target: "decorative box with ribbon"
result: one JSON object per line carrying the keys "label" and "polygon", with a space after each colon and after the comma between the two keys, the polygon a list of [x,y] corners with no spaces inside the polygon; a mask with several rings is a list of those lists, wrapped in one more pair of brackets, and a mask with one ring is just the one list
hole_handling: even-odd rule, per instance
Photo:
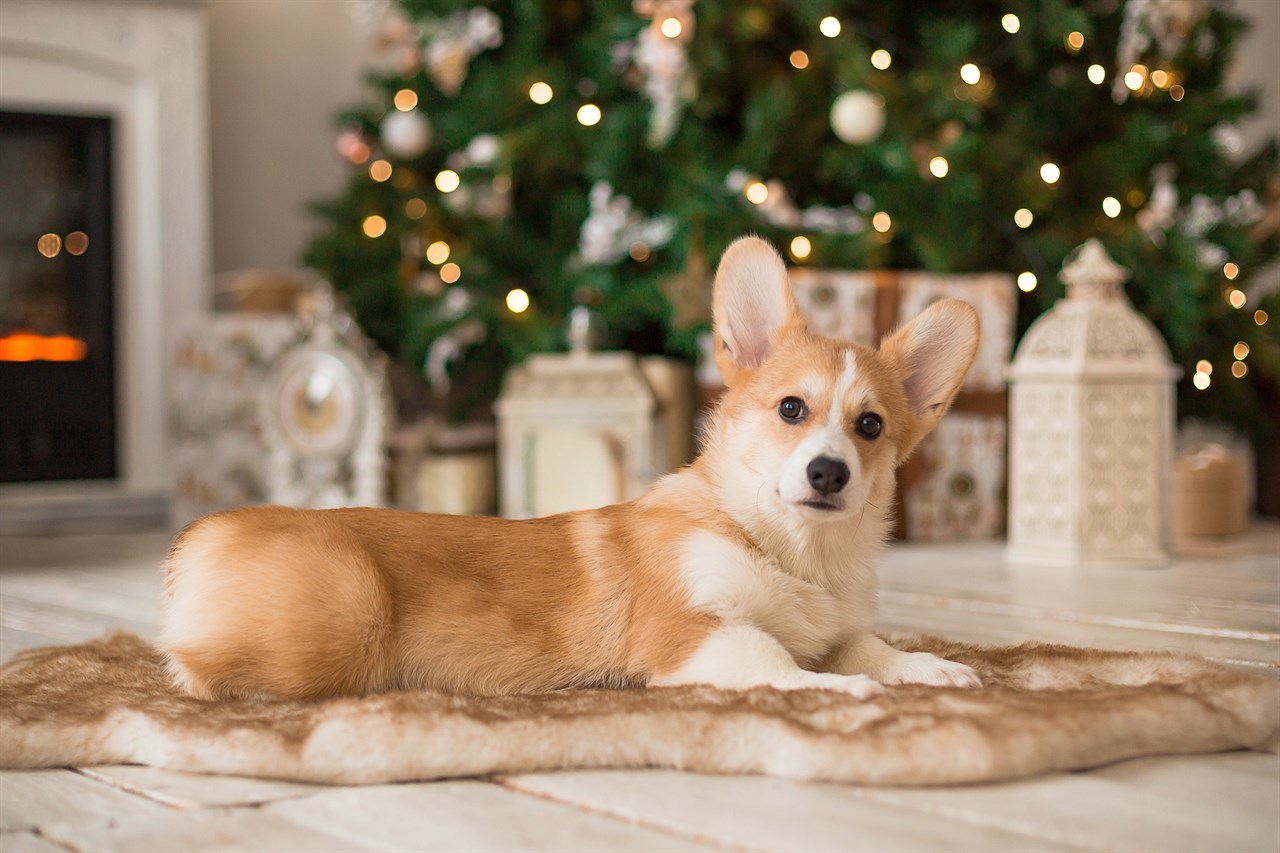
{"label": "decorative box with ribbon", "polygon": [[949,414],[899,471],[899,537],[922,541],[938,541],[995,537],[1003,531],[1005,512],[1007,428],[1007,397],[1004,375],[1012,350],[1016,311],[1016,289],[1012,277],[1002,273],[951,275],[920,272],[823,270],[800,268],[789,271],[798,301],[812,332],[875,347],[881,338],[940,298],[960,298],[978,309],[983,330],[978,356]]}

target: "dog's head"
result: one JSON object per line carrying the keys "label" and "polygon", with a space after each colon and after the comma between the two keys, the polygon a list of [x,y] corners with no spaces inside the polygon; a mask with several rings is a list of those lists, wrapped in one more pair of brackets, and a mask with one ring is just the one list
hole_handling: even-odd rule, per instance
{"label": "dog's head", "polygon": [[884,511],[892,500],[895,469],[947,411],[977,352],[979,327],[976,310],[960,300],[940,300],[883,341],[877,350],[808,333],[795,301],[783,261],[767,242],[751,237],[738,240],[725,251],[716,274],[713,304],[717,364],[729,387],[709,437],[709,450],[724,492],[739,514],[794,523],[860,520],[868,505]]}

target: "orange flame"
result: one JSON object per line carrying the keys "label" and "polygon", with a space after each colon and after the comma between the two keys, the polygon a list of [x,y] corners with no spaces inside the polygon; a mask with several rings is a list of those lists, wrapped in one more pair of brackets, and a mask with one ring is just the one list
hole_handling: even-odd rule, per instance
{"label": "orange flame", "polygon": [[26,330],[19,330],[0,338],[0,361],[7,362],[47,361],[68,362],[84,360],[88,346],[83,340],[64,334],[45,336]]}

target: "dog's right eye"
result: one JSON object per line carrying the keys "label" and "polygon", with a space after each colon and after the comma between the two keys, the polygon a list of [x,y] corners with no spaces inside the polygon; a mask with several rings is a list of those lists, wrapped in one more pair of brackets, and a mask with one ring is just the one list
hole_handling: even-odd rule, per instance
{"label": "dog's right eye", "polygon": [[801,399],[794,397],[786,397],[779,404],[778,411],[781,418],[785,421],[794,423],[802,421],[807,413],[807,409],[804,403]]}

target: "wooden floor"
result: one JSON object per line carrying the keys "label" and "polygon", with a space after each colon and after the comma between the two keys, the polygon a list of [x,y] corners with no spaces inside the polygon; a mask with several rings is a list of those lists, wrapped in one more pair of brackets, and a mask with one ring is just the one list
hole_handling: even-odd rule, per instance
{"label": "wooden floor", "polygon": [[[1009,784],[918,790],[796,783],[761,777],[713,777],[671,772],[580,772],[357,788],[319,787],[259,780],[195,776],[127,766],[0,774],[0,851],[109,850],[165,851],[194,850],[1041,850],[1280,851],[1280,757],[1259,752],[1139,760],[1081,773],[1061,773]],[[1004,565],[996,544],[894,547],[882,571],[882,626],[927,631],[963,640],[1004,643],[1032,639],[1124,649],[1176,649],[1196,652],[1280,678],[1280,527],[1271,526],[1228,542],[1193,548],[1166,570],[1063,570]],[[153,636],[158,620],[159,565],[168,534],[156,533],[0,540],[0,658],[26,647],[84,640],[115,626]]]}

